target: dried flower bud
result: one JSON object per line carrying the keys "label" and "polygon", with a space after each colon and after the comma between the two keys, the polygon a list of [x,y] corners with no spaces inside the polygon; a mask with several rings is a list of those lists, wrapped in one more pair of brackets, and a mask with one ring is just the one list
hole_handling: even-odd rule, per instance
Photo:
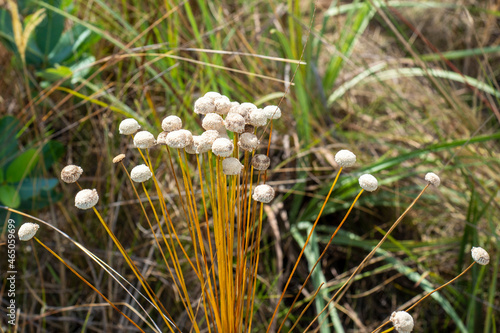
{"label": "dried flower bud", "polygon": [[135,119],[131,118],[127,118],[122,121],[119,126],[119,133],[125,135],[130,135],[136,133],[141,127]]}
{"label": "dried flower bud", "polygon": [[116,156],[115,156],[112,161],[113,161],[114,164],[118,163],[122,161],[123,161],[126,156],[125,154],[120,154]]}
{"label": "dried flower bud", "polygon": [[163,119],[162,123],[162,127],[163,131],[169,132],[181,129],[182,127],[182,121],[178,116],[170,115]]}
{"label": "dried flower bud", "polygon": [[134,145],[138,148],[144,149],[149,148],[156,144],[155,138],[154,138],[153,134],[147,131],[139,131],[134,137]]}
{"label": "dried flower bud", "polygon": [[130,175],[131,179],[135,182],[139,183],[144,182],[148,180],[152,177],[152,174],[149,167],[145,164],[141,164],[141,165],[136,166],[131,170]]}
{"label": "dried flower bud", "polygon": [[351,152],[352,151],[346,150],[340,150],[335,156],[335,160],[339,166],[343,168],[348,167],[350,167],[354,165],[356,161],[356,155]]}
{"label": "dried flower bud", "polygon": [[240,114],[232,112],[228,113],[224,121],[225,126],[228,131],[239,133],[243,133],[245,129],[245,121],[244,117]]}
{"label": "dried flower bud", "polygon": [[263,171],[267,170],[270,165],[270,159],[267,155],[261,154],[255,154],[251,161],[251,165],[256,169],[262,171]]}
{"label": "dried flower bud", "polygon": [[222,95],[221,97],[214,99],[213,103],[214,103],[216,109],[215,111],[216,113],[221,115],[225,115],[229,112],[232,105],[232,104],[229,99],[225,96]]}
{"label": "dried flower bud", "polygon": [[38,224],[27,222],[29,223],[26,223],[22,224],[18,231],[19,240],[23,241],[27,241],[33,238],[39,228]]}
{"label": "dried flower bud", "polygon": [[68,165],[62,169],[61,174],[61,178],[64,182],[68,183],[72,183],[77,182],[83,172],[83,170],[80,166],[72,165]]}
{"label": "dried flower bud", "polygon": [[425,176],[425,180],[436,187],[438,187],[440,184],[440,180],[439,176],[438,176],[434,173],[427,173]]}
{"label": "dried flower bud", "polygon": [[212,146],[212,152],[216,155],[222,157],[227,157],[231,156],[234,147],[232,141],[226,138],[219,138],[214,141],[214,142]]}
{"label": "dried flower bud", "polygon": [[411,315],[405,311],[398,311],[392,313],[390,319],[394,326],[397,332],[402,333],[409,333],[413,330],[414,324],[414,323],[413,319]]}
{"label": "dried flower bud", "polygon": [[178,130],[168,133],[166,140],[166,142],[168,146],[173,148],[178,149],[184,148],[194,143],[192,134],[191,132],[187,130],[181,129],[182,130]]}
{"label": "dried flower bud", "polygon": [[207,114],[215,111],[215,106],[212,99],[205,97],[201,97],[195,101],[194,108],[194,112],[198,114]]}
{"label": "dried flower bud", "polygon": [[376,178],[370,174],[363,174],[363,175],[359,177],[359,183],[362,189],[371,192],[375,191],[378,187],[378,182]]}
{"label": "dried flower bud", "polygon": [[251,151],[255,150],[258,146],[259,142],[257,136],[251,133],[245,133],[241,134],[238,142],[238,146],[242,149],[247,151]]}
{"label": "dried flower bud", "polygon": [[490,259],[490,257],[486,250],[480,247],[472,247],[471,252],[472,257],[475,262],[481,265],[486,265],[489,263]]}
{"label": "dried flower bud", "polygon": [[272,201],[275,195],[275,193],[274,189],[270,186],[266,184],[262,184],[264,185],[259,185],[255,187],[252,197],[255,201],[264,203],[268,203]]}
{"label": "dried flower bud", "polygon": [[265,115],[267,119],[279,119],[281,116],[281,111],[279,107],[274,105],[269,105],[271,106],[266,106],[263,110],[263,112]]}
{"label": "dried flower bud", "polygon": [[223,173],[226,175],[236,175],[240,174],[243,168],[243,164],[236,158],[232,157],[230,157],[223,160],[222,165]]}
{"label": "dried flower bud", "polygon": [[97,192],[95,189],[89,190],[91,189],[85,189],[78,192],[75,197],[75,206],[80,209],[84,210],[89,209],[93,207],[98,203],[99,197]]}
{"label": "dried flower bud", "polygon": [[197,148],[198,153],[205,153],[211,150],[212,146],[216,139],[218,139],[220,135],[218,131],[214,130],[209,130],[202,133],[196,146]]}
{"label": "dried flower bud", "polygon": [[254,127],[265,126],[267,123],[267,119],[262,109],[253,109],[249,111],[248,123],[251,125],[256,126]]}
{"label": "dried flower bud", "polygon": [[219,114],[215,113],[210,113],[206,114],[202,122],[202,127],[206,130],[217,130],[222,127],[224,126],[224,121],[222,117]]}
{"label": "dried flower bud", "polygon": [[164,132],[159,133],[156,140],[156,143],[160,145],[166,145],[167,143],[167,136],[169,133],[170,132],[162,131]]}
{"label": "dried flower bud", "polygon": [[213,103],[216,99],[220,98],[224,95],[219,94],[221,93],[210,91],[212,92],[207,92],[203,97],[207,100],[208,100]]}

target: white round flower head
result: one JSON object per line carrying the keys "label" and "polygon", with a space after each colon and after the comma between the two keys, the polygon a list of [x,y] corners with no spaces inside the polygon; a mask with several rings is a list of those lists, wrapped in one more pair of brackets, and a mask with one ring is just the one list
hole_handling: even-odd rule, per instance
{"label": "white round flower head", "polygon": [[115,164],[121,162],[125,159],[126,155],[124,154],[120,154],[116,156],[115,156],[112,161]]}
{"label": "white round flower head", "polygon": [[166,145],[167,143],[166,139],[169,132],[164,131],[160,133],[159,133],[156,140],[156,143],[160,145]]}
{"label": "white round flower head", "polygon": [[217,138],[212,145],[212,152],[216,155],[222,157],[227,157],[231,156],[234,147],[232,141],[226,138]]}
{"label": "white round flower head", "polygon": [[425,176],[425,180],[436,187],[438,187],[440,184],[440,180],[439,176],[438,176],[434,173],[427,173]]}
{"label": "white round flower head", "polygon": [[251,161],[251,165],[256,169],[260,171],[264,171],[267,170],[270,165],[270,159],[267,155],[261,154],[258,154],[254,155]]}
{"label": "white round flower head", "polygon": [[375,191],[378,187],[378,182],[376,178],[370,174],[363,174],[363,175],[359,177],[359,183],[362,189],[371,192]]}
{"label": "white round flower head", "polygon": [[61,178],[64,182],[69,183],[73,183],[77,181],[80,177],[84,170],[80,167],[75,165],[68,165],[62,169],[61,174]]}
{"label": "white round flower head", "polygon": [[339,166],[343,168],[348,167],[350,167],[354,165],[356,161],[356,155],[350,151],[348,150],[340,150],[335,156],[335,160]]}
{"label": "white round flower head", "polygon": [[205,153],[211,150],[212,146],[216,139],[218,139],[220,135],[218,131],[214,130],[210,130],[203,132],[199,137],[199,138],[197,142],[195,140],[195,144],[198,153]]}
{"label": "white round flower head", "polygon": [[224,121],[225,128],[230,131],[232,132],[239,133],[243,133],[245,129],[245,119],[241,114],[233,112],[229,112],[231,113],[228,113]]}
{"label": "white round flower head", "polygon": [[95,189],[89,190],[91,189],[85,189],[78,192],[75,197],[75,206],[80,209],[84,210],[89,209],[96,205],[99,199],[98,193]]}
{"label": "white round flower head", "polygon": [[127,118],[122,121],[119,126],[119,133],[125,135],[129,135],[133,134],[138,131],[141,127],[135,119],[131,118]]}
{"label": "white round flower head", "polygon": [[144,164],[143,164],[136,166],[132,169],[130,173],[131,179],[135,182],[140,183],[144,182],[148,180],[152,177],[152,174],[148,166]]}
{"label": "white round flower head", "polygon": [[271,106],[266,106],[263,110],[263,112],[265,115],[267,119],[279,119],[281,116],[281,111],[279,107],[274,105],[269,105]]}
{"label": "white round flower head", "polygon": [[223,160],[222,165],[223,173],[226,175],[236,175],[240,174],[243,168],[243,164],[236,158],[232,157],[230,157]]}
{"label": "white round flower head", "polygon": [[480,247],[472,247],[471,252],[472,257],[475,262],[481,265],[486,265],[489,263],[490,259],[490,257],[486,250]]}
{"label": "white round flower head", "polygon": [[235,101],[234,101],[230,103],[232,104],[231,105],[229,111],[230,112],[236,112],[236,111],[239,107],[240,103]]}
{"label": "white round flower head", "polygon": [[170,115],[163,119],[162,123],[162,127],[163,131],[169,132],[181,129],[182,127],[182,121],[179,117],[174,115]]}
{"label": "white round flower head", "polygon": [[268,203],[272,201],[275,195],[275,193],[274,189],[270,186],[266,184],[262,184],[264,185],[259,185],[255,187],[252,197],[255,201],[264,203]]}
{"label": "white round flower head", "polygon": [[246,151],[251,151],[255,150],[258,146],[259,142],[257,136],[251,133],[245,133],[241,134],[238,142],[238,146],[242,149]]}
{"label": "white round flower head", "polygon": [[226,115],[229,111],[232,105],[228,97],[222,95],[221,97],[214,99],[213,103],[214,103],[216,109],[215,112],[221,115]]}
{"label": "white round flower head", "polygon": [[215,111],[215,106],[212,99],[210,98],[205,97],[201,97],[195,101],[194,108],[194,112],[198,114],[207,114]]}
{"label": "white round flower head", "polygon": [[251,109],[249,113],[248,123],[251,125],[256,126],[254,127],[265,126],[267,123],[267,118],[265,114],[262,109]]}
{"label": "white round flower head", "polygon": [[224,121],[222,117],[219,114],[215,113],[210,113],[206,114],[202,122],[202,127],[206,130],[217,130],[222,127],[224,126]]}
{"label": "white round flower head", "polygon": [[207,92],[203,97],[208,100],[212,102],[213,103],[215,99],[222,98],[220,97],[224,96],[217,92],[209,91],[211,92]]}
{"label": "white round flower head", "polygon": [[184,148],[194,143],[192,134],[190,131],[183,129],[179,130],[178,130],[168,133],[166,140],[167,145],[172,148],[179,149]]}
{"label": "white round flower head", "polygon": [[239,114],[244,118],[246,123],[250,122],[249,121],[249,115],[250,111],[257,108],[254,104],[250,103],[243,103],[239,105],[231,108],[230,111],[231,112],[237,113]]}
{"label": "white round flower head", "polygon": [[411,315],[405,311],[398,311],[392,313],[390,319],[393,324],[393,325],[397,332],[402,333],[409,333],[413,330],[414,324],[414,323],[413,319]]}
{"label": "white round flower head", "polygon": [[197,148],[199,145],[199,141],[200,143],[201,136],[193,136],[193,144],[189,145],[184,148],[187,153],[190,154],[195,155],[193,154],[198,154],[199,152]]}
{"label": "white round flower head", "polygon": [[153,134],[147,131],[141,131],[134,135],[134,145],[138,148],[144,149],[149,148],[156,144],[155,138],[154,138]]}
{"label": "white round flower head", "polygon": [[27,222],[29,223],[25,223],[19,228],[18,232],[19,240],[23,241],[27,241],[33,238],[39,228],[38,224]]}

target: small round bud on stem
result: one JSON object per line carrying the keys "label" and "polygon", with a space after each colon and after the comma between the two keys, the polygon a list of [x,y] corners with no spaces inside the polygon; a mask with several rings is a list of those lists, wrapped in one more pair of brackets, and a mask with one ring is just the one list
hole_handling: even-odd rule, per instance
{"label": "small round bud on stem", "polygon": [[261,154],[255,154],[251,161],[251,165],[256,169],[260,171],[264,171],[267,170],[270,165],[270,159],[267,155]]}
{"label": "small round bud on stem", "polygon": [[436,187],[438,187],[440,184],[440,180],[439,176],[434,173],[427,173],[425,176],[425,180]]}
{"label": "small round bud on stem", "polygon": [[345,150],[340,150],[335,156],[335,160],[339,166],[343,168],[348,167],[350,167],[354,165],[356,161],[356,155],[350,151],[343,149]]}
{"label": "small round bud on stem", "polygon": [[75,206],[80,209],[84,210],[89,209],[93,207],[98,203],[99,197],[97,192],[95,189],[89,190],[91,189],[85,189],[78,192],[75,197]]}
{"label": "small round bud on stem", "polygon": [[120,154],[116,156],[115,156],[112,161],[113,161],[114,164],[118,163],[124,160],[126,156],[125,154]]}
{"label": "small round bud on stem", "polygon": [[163,131],[169,132],[181,129],[182,127],[182,121],[178,116],[170,115],[163,119],[162,123],[162,127]]}
{"label": "small round bud on stem", "polygon": [[156,143],[155,139],[152,133],[151,133],[147,131],[139,131],[134,137],[134,145],[138,148],[144,149],[149,148],[155,145]]}
{"label": "small round bud on stem", "polygon": [[215,106],[212,99],[204,96],[196,100],[195,104],[194,105],[194,112],[198,114],[207,114],[213,112],[215,112]]}
{"label": "small round bud on stem", "polygon": [[240,174],[243,168],[243,164],[236,158],[232,157],[230,157],[223,160],[222,165],[223,173],[226,175],[236,175]]}
{"label": "small round bud on stem", "polygon": [[219,114],[215,113],[210,113],[206,114],[202,122],[202,127],[206,130],[217,130],[222,127],[224,126],[224,121],[222,117]]}
{"label": "small round bud on stem", "polygon": [[141,127],[135,119],[131,118],[127,118],[122,121],[119,126],[119,133],[125,135],[130,135],[136,133]]}
{"label": "small round bud on stem", "polygon": [[413,330],[414,324],[414,323],[413,319],[411,315],[405,311],[398,311],[392,313],[390,319],[394,326],[397,332],[402,333],[409,333]]}
{"label": "small round bud on stem", "polygon": [[378,187],[378,182],[376,178],[370,174],[363,174],[363,175],[359,177],[359,183],[361,187],[362,188],[367,191],[371,192],[375,191]]}
{"label": "small round bud on stem", "polygon": [[194,143],[192,134],[191,132],[187,130],[181,129],[182,130],[178,130],[168,133],[168,134],[166,138],[166,143],[169,147],[177,149],[181,149],[193,144]]}
{"label": "small round bud on stem", "polygon": [[472,247],[471,252],[472,257],[475,262],[481,265],[486,265],[489,263],[490,259],[490,257],[486,250],[480,247]]}
{"label": "small round bud on stem", "polygon": [[265,115],[267,119],[279,119],[281,116],[281,111],[279,107],[274,105],[269,105],[271,106],[266,106],[263,110],[263,112]]}
{"label": "small round bud on stem", "polygon": [[214,99],[214,103],[216,110],[214,111],[218,114],[222,115],[226,115],[229,111],[232,105],[232,104],[229,99],[225,96],[221,96],[221,97]]}
{"label": "small round bud on stem", "polygon": [[247,123],[256,127],[263,126],[267,125],[267,119],[265,114],[262,109],[251,109],[249,113],[248,121]]}
{"label": "small round bud on stem", "polygon": [[274,189],[270,186],[266,184],[262,184],[264,185],[259,185],[255,187],[252,197],[255,201],[264,203],[268,203],[272,201],[274,199],[275,193]]}
{"label": "small round bud on stem", "polygon": [[27,222],[29,223],[25,223],[19,228],[18,232],[19,240],[23,241],[27,241],[33,238],[39,228],[38,224]]}
{"label": "small round bud on stem", "polygon": [[152,174],[148,166],[144,164],[140,164],[142,165],[135,166],[131,171],[130,175],[132,180],[135,182],[139,183],[144,182],[148,180],[152,177]]}
{"label": "small round bud on stem", "polygon": [[222,157],[227,157],[231,156],[234,147],[232,141],[226,138],[218,138],[213,142],[212,147],[212,152],[216,155]]}
{"label": "small round bud on stem", "polygon": [[224,124],[227,130],[237,133],[243,133],[245,130],[245,121],[244,117],[240,114],[232,112],[230,112],[226,117],[225,121],[224,119]]}
{"label": "small round bud on stem", "polygon": [[72,183],[77,182],[84,170],[80,167],[75,165],[69,165],[65,167],[64,167],[61,172],[61,178],[64,182],[68,183]]}
{"label": "small round bud on stem", "polygon": [[238,142],[238,146],[242,149],[247,151],[251,151],[255,150],[258,146],[259,142],[257,136],[251,133],[245,133],[241,134]]}

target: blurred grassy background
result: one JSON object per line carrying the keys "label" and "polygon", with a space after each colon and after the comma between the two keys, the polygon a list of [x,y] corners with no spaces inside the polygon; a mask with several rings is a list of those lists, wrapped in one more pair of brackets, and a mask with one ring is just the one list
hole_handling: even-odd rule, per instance
{"label": "blurred grassy background", "polygon": [[[112,157],[129,149],[131,141],[118,136],[118,122],[132,116],[153,133],[159,133],[161,119],[168,114],[180,115],[189,129],[200,132],[200,120],[191,110],[196,98],[211,90],[223,93],[232,100],[253,102],[257,105],[277,104],[289,88],[281,107],[285,116],[274,124],[270,155],[273,167],[269,180],[277,187],[281,198],[265,209],[269,222],[263,232],[263,248],[256,332],[262,332],[293,263],[309,223],[314,220],[337,167],[332,156],[340,149],[348,148],[358,155],[358,166],[341,177],[307,254],[321,250],[358,190],[357,176],[365,172],[373,173],[383,185],[376,193],[363,196],[303,297],[304,303],[322,280],[326,282],[325,297],[337,289],[424,185],[423,175],[430,171],[440,174],[443,186],[429,191],[371,263],[338,305],[338,317],[330,316],[324,327],[335,324],[348,332],[370,332],[393,311],[456,276],[470,261],[470,246],[483,246],[492,255],[491,265],[473,271],[440,293],[441,298],[427,300],[413,311],[417,332],[497,332],[500,303],[498,296],[499,198],[497,194],[500,178],[499,149],[499,23],[500,9],[494,0],[434,1],[317,1],[315,10],[312,1],[141,1],[19,0],[19,21],[26,32],[40,8],[46,16],[26,40],[26,59],[21,58],[7,2],[0,1],[0,115],[15,117],[9,137],[16,137],[15,148],[0,155],[2,204],[13,206],[7,188],[26,183],[21,179],[36,179],[42,188],[20,199],[19,207],[58,226],[119,270],[124,265],[92,215],[72,208],[76,188],[52,182],[67,163],[83,166],[82,184],[101,193],[100,207],[116,234],[140,263],[165,299],[169,299],[169,279],[162,267],[157,267],[151,255],[151,235],[140,226],[143,218],[125,177],[111,163]],[[124,324],[108,307],[91,307],[103,301],[83,287],[68,271],[39,247],[18,247],[18,272],[24,272],[17,301],[21,308],[19,331],[113,331]],[[113,299],[126,301],[119,288],[62,239],[41,228],[39,235]],[[21,156],[32,163],[16,180],[7,170]],[[301,264],[290,291],[298,290],[309,269],[307,257]],[[312,306],[297,327],[304,329],[317,312]],[[288,328],[301,311],[302,302],[289,318]],[[172,312],[182,316],[181,308],[172,303]],[[129,153],[129,163],[139,160],[134,153]],[[28,159],[26,151],[37,152]],[[306,63],[296,68],[299,58]],[[320,297],[316,305],[326,304]]]}

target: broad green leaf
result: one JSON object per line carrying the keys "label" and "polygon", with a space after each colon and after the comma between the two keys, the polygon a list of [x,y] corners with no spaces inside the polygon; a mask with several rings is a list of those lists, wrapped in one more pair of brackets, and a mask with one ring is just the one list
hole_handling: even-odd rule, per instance
{"label": "broad green leaf", "polygon": [[0,8],[0,40],[9,50],[13,52],[17,52],[17,47],[14,41],[14,38],[12,26],[12,21],[11,17],[9,13],[6,9]]}
{"label": "broad green leaf", "polygon": [[0,184],[4,182],[4,170],[0,168]]}
{"label": "broad green leaf", "polygon": [[88,50],[91,45],[98,41],[100,37],[87,28],[79,24],[75,24],[71,29],[63,33],[58,43],[49,55],[49,60],[52,65],[59,64],[71,59],[75,59],[81,56],[84,51]]}
{"label": "broad green leaf", "polygon": [[7,168],[6,177],[6,181],[10,183],[19,182],[22,178],[27,176],[38,162],[39,155],[36,150],[32,148],[27,150],[17,157]]}
{"label": "broad green leaf", "polygon": [[[41,51],[44,58],[44,63],[48,58],[48,56],[52,49],[54,49],[60,38],[64,29],[64,24],[65,18],[61,15],[53,11],[46,11],[46,18],[40,23],[35,30],[35,40],[38,47]],[[60,0],[45,0],[45,2],[57,8],[60,8],[61,2]]]}
{"label": "broad green leaf", "polygon": [[15,118],[10,116],[6,116],[1,118],[0,119],[0,143],[1,141],[0,150],[0,167],[5,165],[12,160],[18,148],[17,147],[16,133],[20,127],[19,121]]}
{"label": "broad green leaf", "polygon": [[[39,195],[41,191],[48,191],[54,188],[59,182],[59,180],[55,178],[46,179],[42,178],[41,179],[33,178],[23,179],[21,186],[19,188],[19,193],[21,200],[25,200]],[[20,184],[18,183],[13,185],[17,188]]]}
{"label": "broad green leaf", "polygon": [[26,200],[22,200],[19,209],[22,210],[36,210],[41,209],[50,205],[58,201],[62,198],[63,194],[55,191],[54,189],[50,191],[44,191],[40,192],[39,196]]}
{"label": "broad green leaf", "polygon": [[71,69],[69,67],[56,65],[56,67],[37,72],[37,76],[43,79],[52,83],[60,80],[64,78],[69,78],[71,77],[73,73]]}
{"label": "broad green leaf", "polygon": [[17,193],[16,188],[12,186],[8,185],[5,185],[0,187],[0,201],[6,206],[13,208],[17,208],[20,204],[21,200],[20,199],[19,193]]}
{"label": "broad green leaf", "polygon": [[65,148],[63,144],[57,141],[52,140],[48,142],[47,142],[42,149],[42,152],[44,164],[45,168],[49,168],[52,164],[58,160],[63,156],[65,152]]}

